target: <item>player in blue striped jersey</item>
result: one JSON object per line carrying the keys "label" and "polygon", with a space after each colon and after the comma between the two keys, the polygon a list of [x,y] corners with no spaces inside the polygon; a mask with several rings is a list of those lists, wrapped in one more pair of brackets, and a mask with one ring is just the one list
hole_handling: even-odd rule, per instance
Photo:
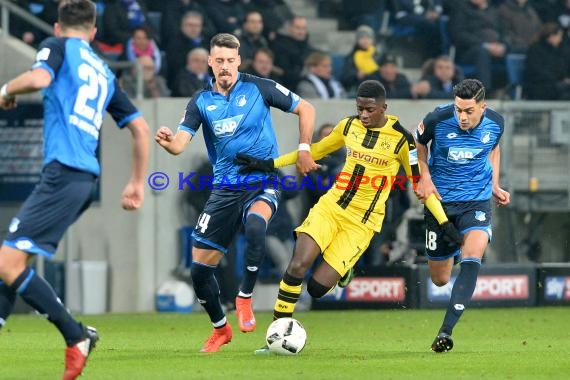
{"label": "player in blue striped jersey", "polygon": [[421,176],[415,192],[419,199],[426,200],[429,195],[434,194],[441,200],[448,218],[465,235],[462,246],[445,242],[442,231],[432,214],[426,209],[425,213],[426,231],[426,250],[432,282],[438,286],[443,286],[449,282],[455,258],[461,262],[461,269],[455,281],[447,311],[438,334],[431,347],[434,352],[446,352],[453,348],[452,331],[470,300],[474,291],[483,255],[492,236],[490,199],[494,197],[499,206],[509,205],[510,194],[499,186],[500,150],[499,142],[503,132],[504,120],[502,116],[485,105],[485,89],[481,82],[475,79],[467,79],[454,86],[455,100],[453,104],[440,106],[426,116],[417,128],[416,137]]}
{"label": "player in blue striped jersey", "polygon": [[0,252],[0,327],[5,323],[12,310],[17,294],[56,326],[62,334],[67,344],[64,379],[74,379],[81,374],[90,352],[98,338],[96,330],[78,323],[61,303],[51,286],[28,266],[28,261],[36,255],[53,256],[65,231],[89,206],[101,169],[96,155],[104,113],[108,111],[119,127],[129,129],[134,139],[133,162],[130,180],[122,193],[122,207],[130,211],[141,206],[144,196],[144,179],[148,160],[149,142],[149,130],[146,122],[118,85],[115,77],[108,67],[91,49],[89,43],[95,37],[95,4],[88,0],[61,0],[58,10],[58,20],[54,28],[56,37],[50,37],[41,43],[32,69],[11,80],[0,89],[0,108],[9,109],[16,107],[16,95],[42,90],[44,95],[44,163],[40,181],[11,222]]}
{"label": "player in blue striped jersey", "polygon": [[214,171],[213,190],[193,232],[193,242],[191,274],[197,298],[206,310],[214,327],[212,335],[206,341],[200,352],[215,352],[232,339],[232,331],[219,301],[219,288],[214,275],[215,269],[231,243],[237,231],[243,224],[247,245],[244,276],[236,300],[236,312],[241,332],[252,332],[256,327],[251,298],[264,252],[266,227],[278,205],[280,190],[268,187],[268,174],[261,171],[246,175],[239,174],[234,159],[239,152],[263,158],[274,158],[278,156],[278,149],[271,118],[270,106],[298,115],[300,136],[298,170],[304,174],[319,167],[311,158],[309,145],[315,120],[315,111],[312,105],[284,87],[273,81],[238,72],[241,61],[238,53],[239,41],[234,35],[222,33],[212,37],[208,62],[214,72],[214,78],[208,87],[194,96],[188,103],[184,117],[175,135],[168,127],[160,127],[155,136],[155,140],[172,155],[183,152],[201,125],[209,157]]}

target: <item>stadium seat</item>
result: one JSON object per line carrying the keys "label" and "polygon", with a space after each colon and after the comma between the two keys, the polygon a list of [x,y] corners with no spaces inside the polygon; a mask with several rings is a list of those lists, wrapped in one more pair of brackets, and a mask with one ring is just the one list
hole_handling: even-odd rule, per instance
{"label": "stadium seat", "polygon": [[151,11],[147,13],[148,19],[148,21],[152,29],[156,38],[157,42],[161,42],[161,34],[160,36],[161,28],[161,23],[162,13],[160,12],[155,12]]}
{"label": "stadium seat", "polygon": [[524,69],[524,65],[526,57],[526,54],[507,54],[506,59],[506,64],[507,76],[509,84],[511,91],[511,99],[516,100],[520,100],[522,97],[522,78]]}
{"label": "stadium seat", "polygon": [[345,59],[347,57],[343,54],[335,53],[331,53],[330,55],[331,57],[333,73],[334,78],[338,80],[341,78],[343,68]]}

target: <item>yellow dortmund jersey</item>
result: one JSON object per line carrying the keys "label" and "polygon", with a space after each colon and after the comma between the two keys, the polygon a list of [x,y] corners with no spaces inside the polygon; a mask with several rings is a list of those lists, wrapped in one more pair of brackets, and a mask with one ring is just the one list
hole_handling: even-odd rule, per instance
{"label": "yellow dortmund jersey", "polygon": [[[373,128],[365,128],[357,117],[345,118],[336,125],[331,134],[320,141],[311,145],[311,156],[315,161],[346,145],[347,156],[344,167],[337,177],[333,186],[325,195],[328,204],[334,203],[351,215],[354,220],[367,225],[376,231],[380,230],[385,210],[385,203],[392,188],[398,191],[404,191],[403,187],[406,180],[412,180],[416,183],[419,179],[419,170],[416,147],[412,135],[402,127],[396,116],[386,115],[388,121],[383,127]],[[296,163],[297,151],[278,157],[274,162],[276,168]],[[406,177],[397,176],[401,164],[405,167]]]}

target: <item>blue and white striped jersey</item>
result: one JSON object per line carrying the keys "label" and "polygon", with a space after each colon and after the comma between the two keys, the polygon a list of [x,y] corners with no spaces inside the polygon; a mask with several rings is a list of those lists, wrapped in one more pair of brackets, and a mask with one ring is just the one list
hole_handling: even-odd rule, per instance
{"label": "blue and white striped jersey", "polygon": [[97,56],[86,41],[78,38],[60,38],[50,37],[41,43],[32,68],[43,68],[51,74],[52,82],[44,91],[44,165],[56,160],[63,164],[99,176],[100,168],[96,153],[99,141],[99,136],[105,109],[109,112],[120,128],[141,114],[138,111],[119,87],[114,75],[102,59]]}
{"label": "blue and white striped jersey", "polygon": [[275,107],[285,112],[292,112],[300,101],[300,97],[281,85],[273,81],[242,73],[238,73],[237,81],[227,97],[213,90],[213,82],[205,89],[193,97],[187,105],[184,118],[178,128],[194,135],[203,124],[204,137],[209,157],[213,165],[214,177],[213,184],[235,184],[247,182],[253,182],[253,177],[259,180],[266,177],[266,173],[255,173],[249,179],[237,173],[239,166],[235,165],[233,161],[237,153],[244,153],[261,159],[274,158],[278,157],[278,147],[271,118],[270,107]]}
{"label": "blue and white striped jersey", "polygon": [[454,103],[438,107],[427,115],[417,129],[416,136],[418,143],[426,145],[431,141],[429,150],[428,165],[433,182],[441,196],[443,203],[454,202],[489,200],[492,196],[492,167],[488,157],[489,153],[498,145],[504,129],[504,120],[502,116],[490,108],[486,108],[481,122],[474,128],[464,132],[460,127],[454,109]]}

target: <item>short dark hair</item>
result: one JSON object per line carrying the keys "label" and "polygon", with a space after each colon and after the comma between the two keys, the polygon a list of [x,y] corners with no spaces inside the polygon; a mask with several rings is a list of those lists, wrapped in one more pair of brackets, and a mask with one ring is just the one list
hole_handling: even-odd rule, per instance
{"label": "short dark hair", "polygon": [[361,97],[379,99],[386,99],[386,92],[385,88],[382,83],[376,80],[364,80],[358,87],[356,96]]}
{"label": "short dark hair", "polygon": [[239,49],[240,43],[237,37],[231,34],[227,33],[218,33],[211,38],[210,44],[210,48],[216,47],[224,47],[234,49]]}
{"label": "short dark hair", "polygon": [[485,99],[485,88],[481,81],[474,79],[465,79],[460,82],[453,87],[454,96],[458,97],[462,99],[474,99],[477,103]]}
{"label": "short dark hair", "polygon": [[94,3],[90,0],[63,0],[59,2],[58,11],[58,22],[62,28],[71,27],[79,27],[85,29],[90,29],[95,26],[96,18],[96,8]]}

